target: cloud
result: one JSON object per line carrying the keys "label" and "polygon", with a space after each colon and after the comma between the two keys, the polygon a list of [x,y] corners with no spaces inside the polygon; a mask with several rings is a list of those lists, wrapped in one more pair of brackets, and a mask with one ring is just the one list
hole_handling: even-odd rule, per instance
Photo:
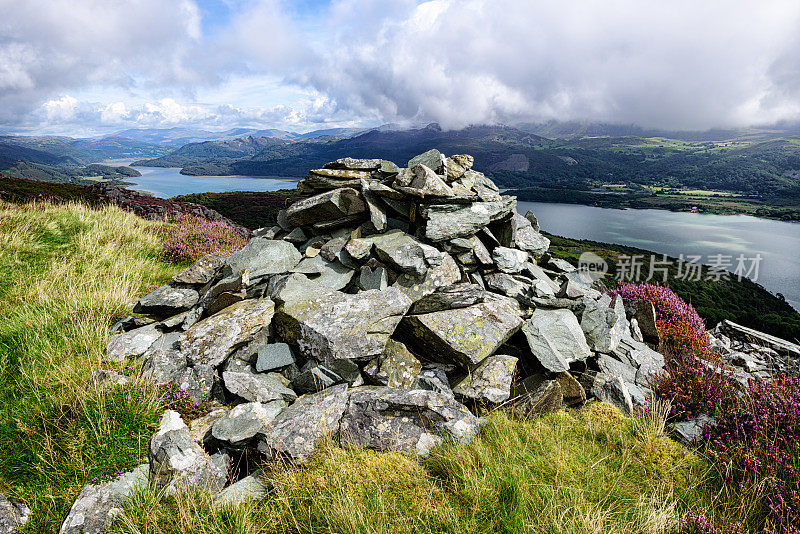
{"label": "cloud", "polygon": [[635,123],[649,127],[692,129],[748,125],[800,119],[800,6],[796,0],[721,0],[660,2],[647,0],[535,0],[333,0],[328,4],[282,0],[246,0],[226,2],[224,16],[210,21],[216,11],[202,0],[141,0],[126,2],[95,0],[0,0],[0,124],[45,128],[93,125],[97,127],[188,124],[222,128],[239,125],[304,129],[327,125],[436,122],[451,128],[480,123],[514,123],[555,119]]}
{"label": "cloud", "polygon": [[325,30],[333,37],[320,52],[322,60],[306,69],[299,79],[333,98],[342,106],[362,114],[369,109],[387,119],[435,120],[452,127],[473,123],[555,119],[582,119],[627,122],[672,128],[705,128],[799,118],[800,42],[795,28],[800,27],[800,4],[792,0],[752,2],[722,0],[657,2],[634,0],[584,1],[436,0],[421,4],[392,0],[393,17],[384,17],[373,0],[342,0],[334,6],[333,24]]}
{"label": "cloud", "polygon": [[92,86],[114,86],[132,89],[141,84],[185,86],[197,81],[196,73],[186,67],[184,59],[194,48],[201,37],[199,10],[191,0],[141,0],[126,2],[109,2],[101,0],[0,0],[0,99],[0,122],[14,122],[52,95]]}

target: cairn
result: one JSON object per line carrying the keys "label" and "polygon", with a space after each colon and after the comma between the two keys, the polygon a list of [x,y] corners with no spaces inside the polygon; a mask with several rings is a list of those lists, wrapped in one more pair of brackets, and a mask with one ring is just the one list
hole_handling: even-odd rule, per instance
{"label": "cairn", "polygon": [[[197,485],[222,491],[220,500],[235,498],[258,487],[257,478],[231,479],[231,462],[245,451],[264,457],[306,463],[323,437],[343,446],[424,454],[445,440],[470,440],[481,430],[481,408],[503,407],[523,417],[583,404],[590,397],[612,402],[628,413],[647,400],[651,375],[662,371],[665,359],[645,342],[648,326],[655,323],[652,305],[625,306],[620,297],[611,298],[593,287],[593,280],[567,262],[547,255],[549,240],[540,233],[534,214],[518,215],[515,197],[503,195],[491,180],[473,169],[473,157],[429,151],[410,160],[403,169],[386,160],[342,158],[311,171],[297,186],[306,195],[279,213],[277,226],[257,230],[247,246],[227,258],[206,256],[142,299],[133,308],[139,317],[122,320],[108,346],[109,361],[141,361],[143,377],[158,383],[175,382],[196,399],[212,396],[220,405],[211,414],[187,425],[176,412],[167,412],[150,445],[150,463],[136,474],[159,486]],[[114,493],[121,482],[112,487],[87,486],[69,516],[97,517],[81,497],[107,493],[106,503],[117,503],[126,495]],[[61,532],[83,532],[69,527],[70,517]]]}

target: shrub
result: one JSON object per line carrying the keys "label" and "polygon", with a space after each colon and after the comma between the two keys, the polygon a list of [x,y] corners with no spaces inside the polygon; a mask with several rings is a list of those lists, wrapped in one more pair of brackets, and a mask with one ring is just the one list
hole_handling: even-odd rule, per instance
{"label": "shrub", "polygon": [[162,253],[162,258],[167,261],[178,263],[193,262],[208,254],[227,256],[246,245],[246,239],[235,229],[227,224],[189,215],[183,215],[165,228],[166,239]]}
{"label": "shrub", "polygon": [[725,482],[737,488],[759,486],[767,516],[777,532],[785,533],[800,532],[795,525],[800,524],[800,378],[782,375],[770,381],[752,381],[748,392],[740,397],[734,408],[716,411],[716,426],[705,431],[709,440],[708,455],[720,465]]}
{"label": "shrub", "polygon": [[674,354],[688,353],[697,354],[705,354],[709,349],[709,343],[704,323],[693,307],[681,299],[669,287],[653,284],[643,284],[621,283],[618,287],[609,291],[608,295],[619,295],[626,299],[633,300],[648,300],[655,306],[657,326],[661,340],[662,348]]}
{"label": "shrub", "polygon": [[665,356],[667,372],[653,378],[653,387],[658,395],[672,403],[672,417],[687,418],[705,414],[712,414],[719,406],[728,406],[735,397],[735,390],[725,376],[723,366],[717,354],[711,350],[703,321],[691,305],[682,300],[669,287],[651,284],[622,283],[616,288],[609,291],[609,295],[619,295],[626,299],[651,301],[656,311],[656,324],[661,340],[660,350]]}

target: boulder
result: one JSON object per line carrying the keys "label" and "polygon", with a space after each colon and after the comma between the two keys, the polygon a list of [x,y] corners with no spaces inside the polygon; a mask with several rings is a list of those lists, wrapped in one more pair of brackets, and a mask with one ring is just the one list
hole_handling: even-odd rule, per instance
{"label": "boulder", "polygon": [[277,416],[270,427],[258,439],[258,450],[269,457],[287,459],[291,462],[301,464],[307,462],[321,440],[338,432],[340,422],[346,406],[348,395],[348,385],[340,384],[326,389],[318,393],[303,396]]}
{"label": "boulder", "polygon": [[325,366],[312,363],[305,368],[296,376],[292,379],[291,384],[292,388],[298,393],[302,394],[318,392],[337,384],[345,382],[339,374]]}
{"label": "boulder", "polygon": [[288,272],[298,264],[302,258],[302,254],[289,242],[278,240],[271,240],[264,238],[252,238],[245,247],[228,257],[222,272],[225,277],[236,276],[247,270],[252,281],[270,275]]}
{"label": "boulder", "polygon": [[533,356],[548,370],[554,372],[568,371],[570,362],[586,360],[592,354],[577,319],[573,313],[566,309],[549,309],[537,308],[531,317],[522,327]]}
{"label": "boulder", "polygon": [[542,257],[549,247],[550,241],[539,232],[537,228],[533,228],[530,220],[521,216],[515,212],[511,220],[511,243],[516,248],[528,252],[536,259]]}
{"label": "boulder", "polygon": [[433,391],[400,389],[378,386],[369,386],[355,389],[351,393],[339,428],[339,442],[344,447],[364,447],[379,450],[389,450],[426,455],[436,446],[447,440],[471,440],[479,431],[483,422],[454,399]]}
{"label": "boulder", "polygon": [[164,413],[158,430],[151,438],[149,450],[150,465],[149,470],[149,481],[157,487],[168,487],[172,490],[193,486],[214,491],[222,490],[227,480],[227,475],[212,460],[199,444],[192,440],[190,431],[177,412],[169,410]]}
{"label": "boulder", "polygon": [[382,290],[388,287],[388,272],[383,266],[375,266],[374,268],[368,265],[364,265],[360,270],[358,282],[359,286],[362,290]]}
{"label": "boulder", "polygon": [[528,254],[521,250],[504,247],[496,247],[492,252],[492,258],[498,269],[504,273],[518,273],[523,269],[524,265],[528,258]]}
{"label": "boulder", "polygon": [[274,302],[266,297],[265,299],[248,299],[232,305],[215,315],[198,322],[183,334],[179,341],[180,350],[192,365],[203,364],[210,365],[215,367],[220,364],[237,348],[252,340],[265,329],[269,330],[270,323],[274,314]]}
{"label": "boulder", "polygon": [[305,199],[300,200],[292,204],[286,211],[286,216],[288,223],[295,227],[340,219],[365,212],[367,208],[357,190],[350,188],[340,188]]}
{"label": "boulder", "polygon": [[[148,484],[148,464],[143,464],[131,471],[121,475],[114,480],[97,484],[90,484],[85,486],[73,504],[59,531],[59,534],[102,534],[106,533],[114,520],[123,513],[123,506],[136,490]],[[2,510],[0,507],[0,527],[3,527]],[[16,532],[15,530],[4,532]]]}
{"label": "boulder", "polygon": [[434,292],[441,287],[448,286],[457,282],[461,279],[461,272],[456,263],[450,255],[446,253],[442,253],[440,264],[428,268],[425,274],[421,276],[417,276],[407,273],[400,274],[392,286],[399,290],[414,302]]}
{"label": "boulder", "polygon": [[138,301],[134,307],[134,313],[138,313],[162,317],[171,316],[183,311],[188,310],[199,302],[200,296],[196,288],[188,287],[184,287],[173,282],[171,282],[156,289]]}
{"label": "boulder", "polygon": [[22,529],[29,519],[30,513],[29,507],[23,502],[13,498],[8,498],[4,495],[0,493],[0,534],[17,534]]}
{"label": "boulder", "polygon": [[370,183],[362,179],[361,186],[362,195],[368,209],[370,221],[377,232],[384,232],[387,228],[388,218],[379,196],[371,188]]}
{"label": "boulder", "polygon": [[261,501],[268,494],[268,488],[262,480],[260,471],[257,471],[230,485],[214,497],[215,503],[220,506],[231,505],[237,505],[252,501]]}
{"label": "boulder", "polygon": [[497,404],[509,399],[511,392],[511,386],[518,359],[507,355],[493,355],[488,357],[470,371],[468,375],[452,389],[457,398],[485,403]]}
{"label": "boulder", "polygon": [[425,229],[425,237],[435,242],[444,241],[459,237],[470,237],[493,221],[506,217],[513,213],[516,207],[516,200],[512,197],[503,197],[501,201],[489,202],[475,202],[465,206],[454,204],[438,204],[429,206],[424,214],[428,220]]}
{"label": "boulder", "polygon": [[446,363],[459,363],[467,367],[477,364],[493,353],[517,331],[523,323],[510,303],[503,301],[489,301],[467,307],[404,317],[400,329],[403,340],[419,347],[419,353],[428,358]]}
{"label": "boulder", "polygon": [[528,293],[529,286],[523,282],[506,273],[499,272],[489,273],[484,275],[486,286],[494,292],[514,298],[522,297]]}
{"label": "boulder", "polygon": [[394,332],[395,328],[411,305],[411,300],[396,288],[365,291],[352,296],[332,291],[296,274],[285,279],[272,295],[281,304],[275,318],[276,329],[284,341],[296,346],[305,357],[324,363],[344,358],[360,360],[368,360],[382,354],[389,336]]}
{"label": "boulder", "polygon": [[446,159],[442,153],[435,149],[431,149],[409,160],[406,168],[411,169],[418,165],[423,165],[435,173],[442,174],[444,170]]}
{"label": "boulder", "polygon": [[616,298],[611,308],[602,301],[598,301],[588,297],[583,299],[584,307],[580,324],[589,347],[594,351],[608,353],[616,349],[621,339],[626,333],[628,327],[625,316],[625,311],[620,298]]}
{"label": "boulder", "polygon": [[709,427],[715,426],[716,422],[714,418],[706,415],[704,415],[685,421],[677,422],[671,428],[677,436],[683,443],[691,446],[695,446],[699,444],[703,441],[705,430]]}
{"label": "boulder", "polygon": [[217,273],[224,263],[223,259],[214,255],[207,255],[198,260],[192,265],[173,276],[172,281],[180,284],[199,285],[203,285],[213,280]]}
{"label": "boulder", "polygon": [[363,171],[372,171],[380,169],[384,161],[379,159],[362,159],[346,157],[338,159],[332,162],[326,163],[323,167],[323,169],[339,169]]}
{"label": "boulder", "polygon": [[235,449],[241,449],[259,433],[264,433],[270,426],[274,420],[286,407],[286,403],[281,400],[276,400],[267,403],[253,402],[238,405],[213,424],[211,431],[213,438]]}
{"label": "boulder", "polygon": [[439,175],[425,165],[416,165],[406,171],[410,176],[404,177],[403,172],[396,178],[393,187],[403,192],[413,196],[421,198],[440,197],[452,197],[456,193],[445,182]]}
{"label": "boulder", "polygon": [[466,172],[471,169],[475,159],[470,155],[454,155],[445,159],[445,171],[444,173],[447,181],[450,182],[457,180],[463,177]]}
{"label": "boulder", "polygon": [[403,343],[389,339],[383,354],[365,366],[364,373],[376,384],[397,388],[412,389],[420,373],[422,366],[421,362],[411,353]]}

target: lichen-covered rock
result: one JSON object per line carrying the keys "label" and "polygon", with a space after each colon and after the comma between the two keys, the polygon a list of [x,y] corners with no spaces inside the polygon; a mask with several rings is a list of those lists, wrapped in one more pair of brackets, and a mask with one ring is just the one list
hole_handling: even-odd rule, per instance
{"label": "lichen-covered rock", "polygon": [[116,518],[122,514],[124,505],[128,498],[132,496],[135,491],[148,483],[148,464],[143,464],[111,481],[98,484],[89,484],[84,487],[74,503],[60,529],[59,534],[104,534]]}
{"label": "lichen-covered rock", "polygon": [[447,310],[425,314],[408,316],[401,322],[403,340],[420,347],[420,353],[431,359],[451,363],[459,363],[467,367],[481,362],[514,334],[524,323],[507,301],[490,301],[463,308]]}
{"label": "lichen-covered rock", "polygon": [[298,274],[286,278],[272,295],[280,304],[275,320],[277,329],[282,339],[298,348],[303,355],[322,363],[340,359],[369,360],[383,353],[388,338],[411,305],[411,300],[396,288],[390,287],[386,289],[365,291],[355,295],[351,295],[329,290]]}
{"label": "lichen-covered rock", "polygon": [[171,282],[158,288],[139,300],[134,307],[134,313],[138,313],[162,317],[166,317],[174,315],[182,311],[188,310],[198,303],[200,296],[197,290],[191,287],[182,287],[181,285]]}
{"label": "lichen-covered rock", "polygon": [[212,436],[220,442],[224,442],[226,446],[236,449],[242,448],[258,434],[266,431],[275,419],[286,407],[286,403],[280,399],[266,403],[256,402],[245,403],[235,407],[214,423],[211,429]]}
{"label": "lichen-covered rock", "polygon": [[576,317],[569,309],[549,309],[537,308],[531,317],[522,328],[532,353],[543,366],[550,371],[555,372],[569,371],[569,363],[585,360],[592,354]]}
{"label": "lichen-covered rock", "polygon": [[326,389],[318,393],[303,396],[277,416],[268,430],[258,438],[258,450],[269,457],[286,459],[299,464],[306,463],[322,439],[338,432],[340,422],[346,406],[348,395],[348,385],[340,384]]}
{"label": "lichen-covered rock", "polygon": [[[444,180],[428,167],[420,164],[412,167],[400,173],[394,182],[393,187],[410,195],[422,198],[437,197],[449,197],[454,195],[454,191],[446,184]],[[405,181],[408,183],[403,183],[403,172],[407,172],[411,176]]]}
{"label": "lichen-covered rock", "polygon": [[253,339],[264,329],[269,329],[274,312],[274,304],[272,300],[266,298],[261,300],[255,299],[250,299],[239,302],[227,308],[215,315],[202,320],[193,326],[182,335],[179,341],[180,350],[192,365],[202,364],[217,366],[225,360],[234,349]]}
{"label": "lichen-covered rock", "polygon": [[416,382],[422,367],[421,363],[407,348],[403,343],[389,339],[383,354],[368,364],[364,369],[365,374],[376,384],[397,388],[411,389]]}
{"label": "lichen-covered rock", "polygon": [[445,440],[470,440],[479,432],[482,422],[454,399],[433,391],[400,389],[378,386],[368,386],[355,389],[351,392],[344,415],[341,420],[339,434],[340,444],[345,447],[365,447],[380,450],[394,450],[425,455]]}
{"label": "lichen-covered rock", "polygon": [[172,490],[193,486],[213,491],[220,491],[227,481],[227,475],[214,463],[209,455],[192,438],[190,431],[177,412],[169,410],[164,413],[158,431],[152,436],[149,449],[149,458],[150,462],[149,475],[150,482],[161,488],[168,486]]}
{"label": "lichen-covered rock", "polygon": [[496,404],[506,400],[510,397],[513,377],[518,359],[512,356],[504,355],[491,355],[469,372],[467,376],[453,388],[453,393],[459,398],[485,403],[492,403]]}
{"label": "lichen-covered rock", "polygon": [[260,501],[267,495],[268,489],[267,485],[263,481],[259,470],[230,485],[214,497],[214,500],[217,505],[236,505],[251,501]]}
{"label": "lichen-covered rock", "polygon": [[252,238],[247,245],[227,258],[222,272],[225,277],[237,276],[246,270],[251,281],[268,275],[284,273],[289,271],[299,263],[302,257],[301,253],[290,243],[285,241],[262,238]]}
{"label": "lichen-covered rock", "polygon": [[12,498],[8,498],[0,493],[0,534],[17,534],[20,530],[28,521],[30,514],[30,510],[24,502]]}
{"label": "lichen-covered rock", "polygon": [[305,199],[300,200],[292,204],[286,211],[287,222],[293,226],[302,226],[325,221],[330,221],[365,212],[366,207],[357,190],[350,188],[340,188]]}

